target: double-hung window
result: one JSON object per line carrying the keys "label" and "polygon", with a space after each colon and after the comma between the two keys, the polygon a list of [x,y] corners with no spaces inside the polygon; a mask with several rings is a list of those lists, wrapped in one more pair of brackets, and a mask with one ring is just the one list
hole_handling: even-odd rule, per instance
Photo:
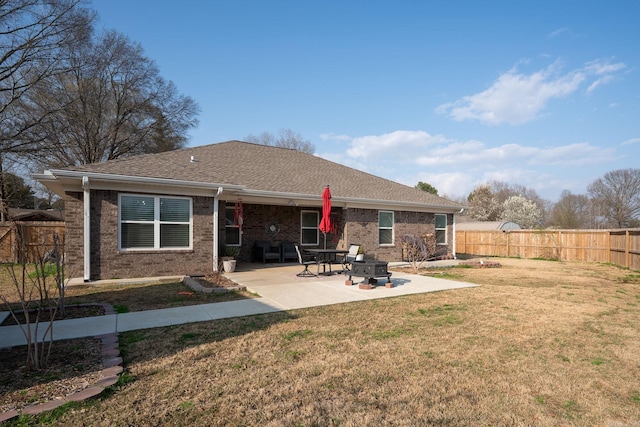
{"label": "double-hung window", "polygon": [[192,249],[192,202],[191,198],[142,195],[119,194],[119,248],[123,250],[134,250],[145,249],[149,250],[168,249]]}
{"label": "double-hung window", "polygon": [[240,225],[236,223],[236,212],[234,207],[226,207],[225,212],[225,230],[226,234],[225,239],[225,244],[231,246],[241,246],[241,238]]}
{"label": "double-hung window", "polygon": [[379,245],[394,245],[394,211],[379,211],[378,216]]}
{"label": "double-hung window", "polygon": [[319,245],[319,211],[301,211],[301,245]]}
{"label": "double-hung window", "polygon": [[436,245],[447,245],[447,214],[435,214],[435,223]]}

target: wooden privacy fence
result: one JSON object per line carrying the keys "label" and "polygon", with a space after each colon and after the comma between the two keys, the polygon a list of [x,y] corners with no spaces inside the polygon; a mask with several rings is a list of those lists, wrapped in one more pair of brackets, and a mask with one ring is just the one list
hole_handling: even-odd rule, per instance
{"label": "wooden privacy fence", "polygon": [[468,230],[462,230],[456,231],[455,249],[457,254],[529,258],[544,258],[571,261],[583,261],[612,263],[635,270],[640,270],[640,229],[625,229],[621,230],[513,230],[509,231],[487,230],[478,231]]}
{"label": "wooden privacy fence", "polygon": [[0,224],[0,263],[10,263],[22,261],[33,262],[38,258],[38,253],[42,256],[49,251],[53,249],[53,235],[57,233],[60,237],[65,231],[65,222],[32,221],[34,222],[16,222]]}

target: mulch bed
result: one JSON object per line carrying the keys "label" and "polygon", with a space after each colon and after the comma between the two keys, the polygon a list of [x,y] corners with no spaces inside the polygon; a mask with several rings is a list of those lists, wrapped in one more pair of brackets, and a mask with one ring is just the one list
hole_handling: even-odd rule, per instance
{"label": "mulch bed", "polygon": [[[26,366],[27,347],[23,346],[4,349],[0,349],[0,414],[14,410],[23,410],[31,406],[58,399],[83,390],[100,380],[102,366],[101,341],[93,338],[87,338],[63,341],[55,341],[51,348],[51,354],[45,369],[37,370],[28,370]],[[104,306],[88,304],[84,305],[66,305],[64,319],[69,319],[105,315]],[[204,287],[235,290],[239,285],[220,274],[194,278]],[[41,312],[40,323],[51,321],[52,310],[46,310]],[[16,320],[10,315],[0,326],[17,325]],[[25,315],[17,310],[15,314],[19,323],[25,324]],[[57,312],[54,320],[63,320],[62,316]],[[35,320],[32,313],[31,324]]]}
{"label": "mulch bed", "polygon": [[222,274],[210,274],[205,276],[191,276],[191,278],[197,282],[202,286],[206,288],[211,288],[216,289],[222,291],[226,290],[233,291],[238,290],[239,285],[228,278]]}
{"label": "mulch bed", "polygon": [[0,349],[0,413],[21,409],[41,403],[64,398],[73,393],[81,391],[100,380],[102,366],[101,341],[91,338],[64,341],[57,341],[53,343],[47,367],[40,370],[27,370],[26,365],[27,346],[23,346],[6,349]]}

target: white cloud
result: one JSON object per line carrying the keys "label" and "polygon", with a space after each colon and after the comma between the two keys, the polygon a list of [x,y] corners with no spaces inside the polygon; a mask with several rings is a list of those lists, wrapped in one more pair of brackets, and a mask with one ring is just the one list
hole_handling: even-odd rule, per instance
{"label": "white cloud", "polygon": [[592,92],[601,85],[606,84],[614,80],[615,76],[612,75],[608,75],[598,79],[591,83],[587,89],[587,93],[591,93]]}
{"label": "white cloud", "polygon": [[331,132],[332,133],[324,133],[319,135],[320,139],[324,141],[351,141],[352,139],[350,136],[346,135],[337,135]]}
{"label": "white cloud", "polygon": [[414,186],[420,181],[429,183],[437,189],[439,195],[464,196],[468,195],[475,187],[476,183],[473,175],[463,172],[429,173],[422,172],[409,178],[409,182],[405,182],[406,185]]}
{"label": "white cloud", "polygon": [[[358,164],[360,169],[367,164],[377,164],[396,165],[401,168],[422,167],[434,168],[451,167],[482,169],[492,168],[507,164],[524,164],[539,166],[583,166],[608,161],[614,159],[614,149],[598,147],[585,142],[547,147],[540,147],[515,144],[505,144],[492,147],[479,140],[457,141],[438,135],[434,136],[424,131],[396,131],[391,133],[353,138],[345,156],[327,154],[322,157],[352,166]],[[628,141],[622,144],[629,144],[640,141],[640,139]]]}
{"label": "white cloud", "polygon": [[[556,192],[563,188],[579,189],[578,183],[564,180],[558,177],[585,171],[585,167],[615,161],[615,148],[595,146],[586,142],[575,143],[558,146],[542,147],[517,144],[504,144],[492,147],[479,140],[458,141],[439,135],[432,135],[424,131],[397,131],[379,135],[371,135],[353,138],[347,145],[334,146],[334,150],[318,154],[320,157],[411,186],[420,181],[427,182],[436,187],[440,193],[455,196],[466,196],[480,183],[496,180],[520,184],[535,189],[543,195]],[[624,145],[640,143],[640,137],[624,141]]]}
{"label": "white cloud", "polygon": [[621,143],[621,145],[626,145],[639,144],[640,142],[640,138],[631,138]]}
{"label": "white cloud", "polygon": [[583,83],[592,80],[587,88],[588,94],[596,88],[613,80],[616,73],[626,67],[623,63],[612,64],[605,61],[593,61],[579,69],[561,74],[559,62],[555,62],[545,69],[529,74],[519,73],[515,67],[502,75],[486,90],[473,95],[466,96],[454,102],[440,105],[436,108],[436,112],[447,114],[456,121],[475,120],[491,125],[506,123],[513,125],[524,124],[537,118],[551,100],[564,97],[577,91]]}
{"label": "white cloud", "polygon": [[557,147],[550,147],[539,149],[531,159],[529,163],[533,165],[572,166],[583,166],[601,163],[609,160],[613,160],[615,151],[611,148],[605,148],[594,146],[588,143],[576,143]]}
{"label": "white cloud", "polygon": [[480,141],[469,141],[464,143],[454,142],[431,150],[425,155],[417,155],[415,163],[421,166],[469,166],[478,168],[507,163],[514,163],[534,165],[585,165],[598,163],[613,158],[613,149],[596,147],[587,143],[578,143],[555,147],[538,147],[509,144],[493,147],[488,147]]}
{"label": "white cloud", "polygon": [[365,161],[366,160],[378,158],[383,158],[388,155],[392,155],[395,158],[403,158],[410,159],[427,147],[440,143],[445,142],[445,138],[439,135],[434,136],[424,131],[411,131],[399,130],[387,134],[366,136],[354,138],[351,143],[351,147],[347,151],[347,156]]}
{"label": "white cloud", "polygon": [[595,60],[597,61],[592,61],[586,64],[584,68],[585,72],[589,74],[602,75],[606,75],[614,73],[623,69],[626,67],[624,63],[615,63],[613,64],[599,60]]}
{"label": "white cloud", "polygon": [[554,38],[565,32],[569,31],[569,29],[565,27],[566,28],[560,28],[555,30],[548,34],[547,38]]}

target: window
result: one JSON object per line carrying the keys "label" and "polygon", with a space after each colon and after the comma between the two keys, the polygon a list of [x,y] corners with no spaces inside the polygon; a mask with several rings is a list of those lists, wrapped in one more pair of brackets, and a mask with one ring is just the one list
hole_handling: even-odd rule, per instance
{"label": "window", "polygon": [[231,246],[241,246],[241,234],[239,225],[235,223],[235,207],[226,207],[225,214],[225,232],[226,230],[225,244]]}
{"label": "window", "polygon": [[301,211],[301,245],[319,245],[319,212],[315,211]]}
{"label": "window", "polygon": [[192,238],[192,208],[191,199],[140,195],[119,195],[119,248],[127,250],[134,249],[190,249]]}
{"label": "window", "polygon": [[435,214],[435,224],[436,244],[441,245],[447,245],[447,214]]}
{"label": "window", "polygon": [[394,211],[379,211],[378,217],[379,241],[379,245],[393,245],[394,241]]}

